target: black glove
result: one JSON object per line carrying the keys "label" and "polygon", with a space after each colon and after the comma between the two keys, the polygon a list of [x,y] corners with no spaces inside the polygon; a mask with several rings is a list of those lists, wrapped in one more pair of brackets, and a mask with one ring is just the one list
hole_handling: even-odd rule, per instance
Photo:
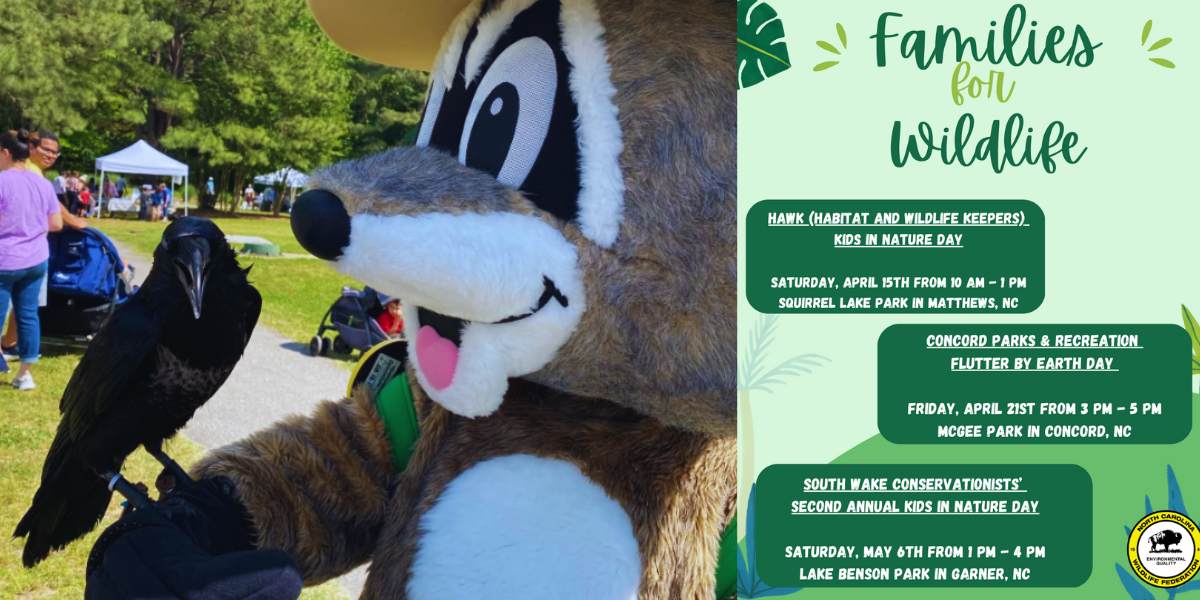
{"label": "black glove", "polygon": [[249,531],[249,515],[234,496],[232,482],[223,477],[199,482],[184,489],[164,494],[160,500],[127,513],[101,534],[89,557],[85,598],[89,600],[138,600],[142,599],[215,600],[295,600],[300,594],[303,582],[295,561],[286,553],[276,550],[255,550]]}

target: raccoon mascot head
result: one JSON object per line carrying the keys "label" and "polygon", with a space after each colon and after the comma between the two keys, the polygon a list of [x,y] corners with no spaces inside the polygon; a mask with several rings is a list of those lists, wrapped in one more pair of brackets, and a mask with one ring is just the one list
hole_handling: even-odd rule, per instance
{"label": "raccoon mascot head", "polygon": [[430,88],[415,147],[397,149],[316,172],[292,219],[298,239],[315,255],[334,262],[336,270],[403,298],[410,362],[423,389],[443,407],[470,418],[491,414],[502,402],[509,378],[525,378],[565,392],[618,402],[680,428],[722,435],[735,433],[736,273],[736,103],[728,2],[705,0],[643,3],[618,0],[487,0],[471,2],[408,2],[405,9],[374,10],[379,18],[364,22],[338,2],[311,2],[320,25],[346,50],[379,62],[430,71]]}

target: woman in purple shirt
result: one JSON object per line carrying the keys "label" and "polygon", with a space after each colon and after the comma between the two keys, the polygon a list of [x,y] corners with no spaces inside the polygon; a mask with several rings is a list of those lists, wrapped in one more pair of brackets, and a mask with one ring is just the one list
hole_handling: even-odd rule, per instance
{"label": "woman in purple shirt", "polygon": [[26,162],[30,153],[29,132],[8,131],[0,135],[0,307],[7,307],[11,298],[18,325],[18,350],[20,366],[12,384],[22,390],[31,390],[35,387],[30,371],[31,364],[38,361],[41,328],[38,321],[38,296],[42,279],[46,275],[49,252],[46,233],[62,229],[62,220],[53,186],[43,177],[26,170]]}

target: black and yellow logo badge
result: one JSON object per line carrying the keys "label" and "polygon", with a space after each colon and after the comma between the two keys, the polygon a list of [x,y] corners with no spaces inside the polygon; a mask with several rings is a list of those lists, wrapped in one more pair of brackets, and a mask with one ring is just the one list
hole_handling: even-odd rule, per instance
{"label": "black and yellow logo badge", "polygon": [[1186,515],[1173,511],[1157,511],[1146,516],[1132,529],[1128,543],[1128,555],[1133,572],[1145,582],[1155,587],[1166,588],[1179,586],[1187,582],[1200,571],[1200,559],[1197,555],[1196,549],[1198,534],[1197,525]]}

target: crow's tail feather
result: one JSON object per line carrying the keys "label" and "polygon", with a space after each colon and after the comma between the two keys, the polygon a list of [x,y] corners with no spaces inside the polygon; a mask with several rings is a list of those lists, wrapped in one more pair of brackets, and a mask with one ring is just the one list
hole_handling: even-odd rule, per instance
{"label": "crow's tail feather", "polygon": [[[24,566],[30,568],[42,561],[53,551],[63,547],[93,530],[106,512],[113,493],[107,488],[107,483],[93,471],[72,457],[62,457],[52,470],[48,469],[29,509],[15,529],[14,537],[27,537],[22,557]],[[47,462],[57,459],[53,448]]]}

